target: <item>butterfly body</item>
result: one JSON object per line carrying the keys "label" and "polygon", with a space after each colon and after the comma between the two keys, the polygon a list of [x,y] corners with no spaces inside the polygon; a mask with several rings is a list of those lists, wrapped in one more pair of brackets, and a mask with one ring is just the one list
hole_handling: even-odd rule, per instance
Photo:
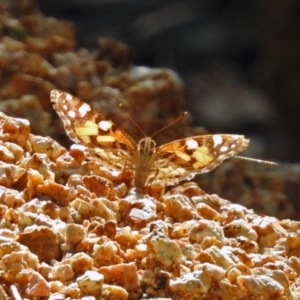
{"label": "butterfly body", "polygon": [[154,140],[150,137],[146,137],[140,141],[138,145],[137,150],[134,156],[133,163],[133,168],[135,171],[135,175],[134,182],[137,189],[137,190],[141,190],[146,184],[149,177],[151,173],[155,172],[155,160],[156,144]]}
{"label": "butterfly body", "polygon": [[137,190],[141,190],[146,186],[157,182],[166,185],[174,185],[184,180],[191,180],[196,174],[209,171],[216,167],[224,160],[242,151],[248,146],[249,140],[240,135],[222,134],[196,136],[177,140],[157,147],[155,141],[150,137],[144,137],[138,144],[127,134],[116,127],[114,123],[85,103],[81,102],[78,98],[60,90],[53,90],[51,93],[51,100],[55,109],[59,115],[63,122],[68,136],[75,142],[86,146],[90,157],[99,159],[105,164],[122,172],[127,168],[131,169],[135,173],[134,183]]}

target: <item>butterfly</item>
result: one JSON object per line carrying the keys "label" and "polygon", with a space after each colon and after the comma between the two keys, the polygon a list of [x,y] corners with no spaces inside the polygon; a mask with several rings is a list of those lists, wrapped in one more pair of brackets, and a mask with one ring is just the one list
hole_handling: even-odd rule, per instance
{"label": "butterfly", "polygon": [[137,191],[142,191],[143,188],[154,183],[161,183],[166,186],[178,184],[181,180],[191,180],[196,174],[210,171],[220,164],[226,159],[242,151],[248,146],[249,140],[242,135],[228,134],[203,135],[180,139],[157,147],[155,142],[152,138],[148,136],[142,139],[137,143],[127,134],[117,127],[112,121],[107,119],[104,115],[91,108],[88,104],[81,101],[76,97],[63,91],[57,90],[51,90],[51,99],[54,108],[60,117],[64,124],[65,129],[70,139],[77,143],[85,146],[89,153],[90,157],[100,159],[104,164],[117,170],[123,171],[128,168],[135,172],[134,179],[134,184]]}

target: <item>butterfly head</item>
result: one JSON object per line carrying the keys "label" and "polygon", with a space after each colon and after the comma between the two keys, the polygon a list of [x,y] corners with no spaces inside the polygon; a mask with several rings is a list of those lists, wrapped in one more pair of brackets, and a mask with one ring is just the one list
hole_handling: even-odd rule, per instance
{"label": "butterfly head", "polygon": [[139,143],[138,144],[138,151],[142,154],[146,156],[151,156],[153,155],[155,151],[156,145],[155,141],[150,137],[146,137],[142,139],[141,139]]}
{"label": "butterfly head", "polygon": [[150,137],[145,137],[145,138],[141,140],[138,144],[138,145],[134,161],[134,165],[135,165],[137,169],[151,169],[154,162],[155,153],[156,149],[156,144],[154,140]]}

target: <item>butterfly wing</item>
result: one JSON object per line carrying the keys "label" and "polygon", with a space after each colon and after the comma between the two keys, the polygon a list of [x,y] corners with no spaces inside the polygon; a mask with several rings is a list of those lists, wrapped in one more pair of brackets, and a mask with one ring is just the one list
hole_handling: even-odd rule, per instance
{"label": "butterfly wing", "polygon": [[154,167],[150,169],[146,166],[143,170],[139,164],[132,161],[137,152],[137,145],[133,139],[125,133],[116,127],[112,121],[107,120],[105,116],[94,110],[87,104],[82,102],[77,98],[65,92],[54,89],[51,93],[51,100],[55,109],[64,123],[65,128],[69,137],[74,141],[87,147],[91,156],[100,158],[102,162],[117,169],[122,170],[126,167],[135,167],[141,171],[150,173],[146,183],[161,182],[166,185],[173,185],[183,180],[190,180],[198,173],[209,171],[216,167],[224,160],[244,150],[250,141],[239,135],[205,135],[182,139],[161,146],[156,149],[154,160]]}
{"label": "butterfly wing", "polygon": [[87,104],[81,101],[77,98],[65,92],[58,90],[51,90],[51,99],[54,108],[62,120],[64,124],[67,133],[70,138],[77,143],[86,146],[91,156],[100,158],[105,163],[118,169],[124,169],[125,164],[130,164],[132,160],[132,157],[136,151],[137,145],[133,139],[121,130],[116,128],[115,124],[100,113],[93,109]]}
{"label": "butterfly wing", "polygon": [[248,146],[249,140],[240,135],[202,135],[178,140],[161,146],[156,149],[155,162],[155,167],[158,171],[158,174],[152,176],[148,181],[155,182],[162,182],[167,185],[173,185],[183,180],[191,180],[196,174],[210,171],[220,164],[226,159],[244,150]]}

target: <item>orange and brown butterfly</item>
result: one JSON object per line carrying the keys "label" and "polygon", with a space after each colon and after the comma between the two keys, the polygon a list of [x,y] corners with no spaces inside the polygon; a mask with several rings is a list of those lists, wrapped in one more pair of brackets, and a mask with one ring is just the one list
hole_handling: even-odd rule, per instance
{"label": "orange and brown butterfly", "polygon": [[249,140],[240,135],[226,134],[203,135],[180,139],[157,147],[155,141],[150,137],[146,137],[142,139],[137,143],[127,134],[118,128],[113,122],[109,120],[102,114],[93,109],[87,104],[79,100],[78,98],[60,90],[52,90],[51,95],[51,100],[56,111],[62,120],[68,135],[73,141],[82,145],[86,146],[91,156],[99,159],[105,164],[118,170],[123,171],[127,168],[135,171],[134,182],[137,191],[142,191],[144,187],[156,183],[161,183],[164,185],[174,185],[184,180],[190,180],[197,174],[212,170],[226,159],[242,151],[248,146]]}

